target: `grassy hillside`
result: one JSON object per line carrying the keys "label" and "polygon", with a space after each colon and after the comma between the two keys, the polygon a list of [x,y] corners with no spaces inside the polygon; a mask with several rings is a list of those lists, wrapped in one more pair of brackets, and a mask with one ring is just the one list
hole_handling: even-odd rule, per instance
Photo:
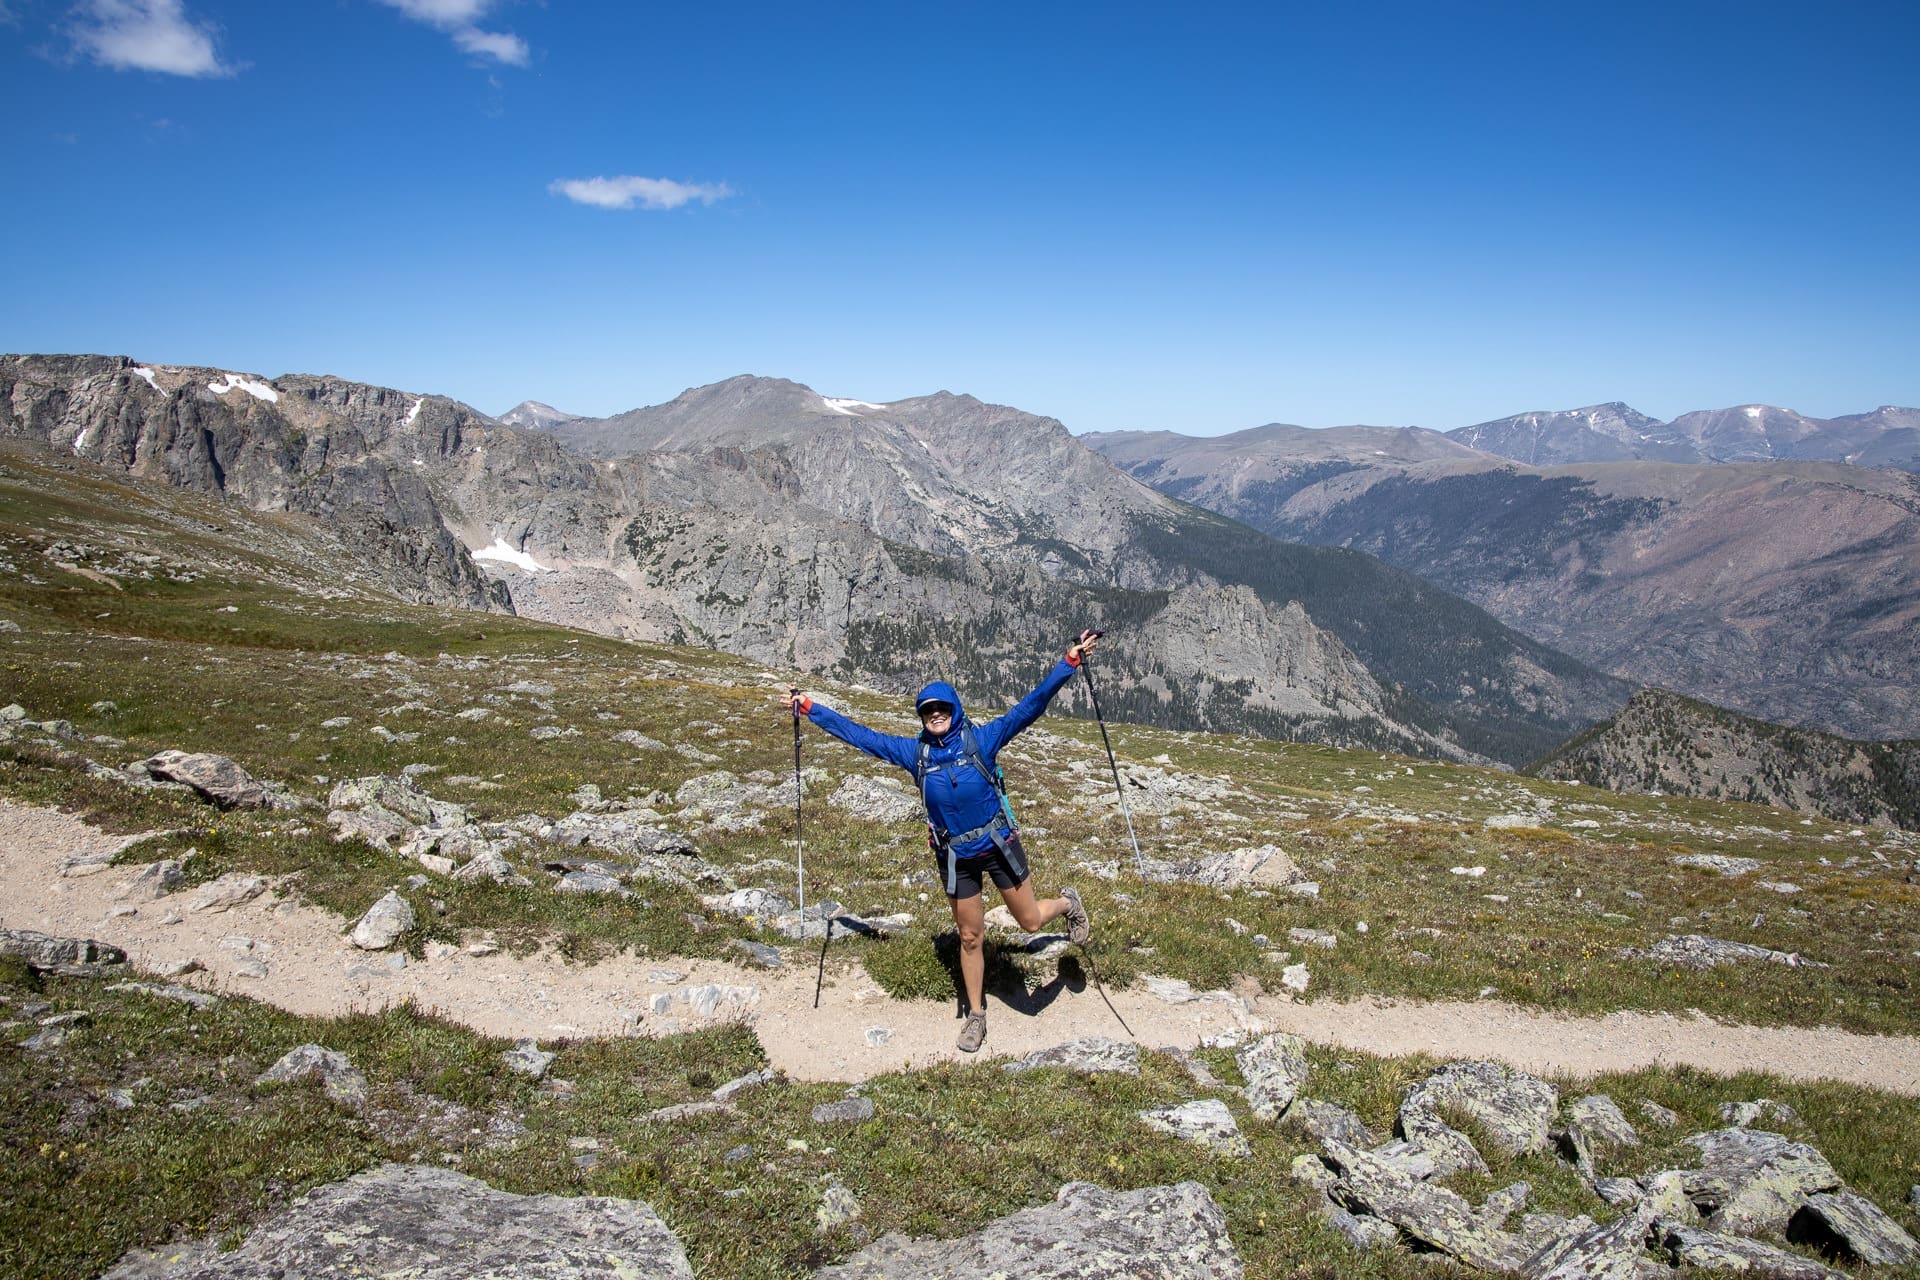
{"label": "grassy hillside", "polygon": [[[489,933],[511,950],[554,949],[583,963],[616,948],[651,956],[723,955],[734,938],[781,941],[659,881],[620,901],[554,894],[533,845],[512,855],[530,886],[459,883],[364,842],[331,840],[321,810],[223,813],[177,793],[136,791],[91,772],[166,748],[217,751],[318,805],[335,779],[412,769],[422,787],[492,820],[571,813],[587,796],[646,799],[741,884],[791,889],[791,812],[769,800],[734,831],[688,817],[680,788],[720,770],[776,787],[792,778],[790,723],[772,698],[787,674],[707,651],[627,644],[522,620],[413,606],[342,586],[344,564],[302,526],[183,493],[114,484],[41,455],[0,454],[0,705],[17,702],[36,725],[0,741],[0,797],[76,810],[114,831],[168,831],[124,855],[132,863],[194,848],[193,880],[243,868],[282,877],[284,891],[350,919],[394,885],[418,908],[410,950]],[[1358,1256],[1312,1213],[1312,1193],[1285,1175],[1306,1142],[1247,1119],[1253,1155],[1225,1162],[1139,1129],[1133,1111],[1191,1096],[1175,1058],[1150,1052],[1138,1079],[1004,1074],[991,1064],[897,1072],[868,1084],[881,1118],[821,1137],[805,1117],[842,1087],[786,1085],[748,1096],[739,1113],[662,1129],[641,1119],[647,1109],[692,1099],[763,1060],[752,1035],[737,1028],[662,1038],[561,1042],[555,1071],[571,1088],[541,1088],[500,1068],[501,1043],[406,1008],[336,1020],[303,1019],[232,996],[210,1011],[0,967],[0,1020],[87,1010],[91,1020],[74,1042],[44,1056],[0,1052],[0,1272],[27,1277],[94,1274],[129,1245],[242,1228],[308,1187],[387,1157],[449,1163],[505,1189],[646,1197],[683,1237],[703,1277],[797,1277],[857,1246],[852,1228],[816,1233],[812,1211],[828,1178],[869,1206],[859,1231],[953,1234],[1048,1197],[1068,1178],[1124,1188],[1197,1177],[1221,1200],[1250,1277],[1433,1274],[1432,1263],[1400,1250]],[[1691,1010],[1745,1022],[1920,1033],[1912,984],[1920,936],[1915,837],[1738,803],[1638,796],[1369,752],[1112,725],[1143,845],[1160,860],[1277,843],[1321,886],[1318,898],[1142,881],[1133,874],[1095,725],[1051,715],[1004,757],[1043,882],[1079,882],[1101,932],[1101,974],[1116,987],[1153,972],[1209,987],[1279,989],[1278,951],[1311,963],[1310,1000],[1362,995],[1499,999],[1572,1012]],[[833,964],[860,965],[895,994],[951,999],[939,938],[948,928],[917,824],[876,825],[820,803],[847,776],[882,770],[811,731],[806,740],[809,882],[863,912],[912,912],[916,925],[888,941],[836,940]],[[1562,1085],[1655,1099],[1708,1128],[1721,1101],[1764,1095],[1790,1102],[1847,1179],[1891,1210],[1906,1196],[1920,1102],[1854,1088],[1655,1071]],[[1431,1063],[1316,1049],[1314,1094],[1351,1106],[1384,1132],[1400,1092]],[[310,1086],[254,1086],[257,1072],[308,1039],[346,1049],[372,1081],[375,1113],[347,1114]],[[1831,967],[1687,971],[1620,954],[1692,931],[1799,953]],[[1558,1160],[1496,1157],[1491,1177],[1457,1182],[1473,1194],[1524,1177],[1541,1211],[1596,1213],[1595,1202]],[[1799,894],[1757,905],[1750,885],[1671,862],[1701,851],[1752,856]],[[899,698],[833,686],[818,695],[868,722],[905,733],[911,716]],[[434,1097],[465,1107],[481,1134],[424,1125]],[[1286,942],[1296,926],[1335,934],[1332,951]],[[102,1101],[115,1087],[167,1103],[122,1110]],[[1201,1059],[1233,1081],[1232,1054],[1208,1049]]]}

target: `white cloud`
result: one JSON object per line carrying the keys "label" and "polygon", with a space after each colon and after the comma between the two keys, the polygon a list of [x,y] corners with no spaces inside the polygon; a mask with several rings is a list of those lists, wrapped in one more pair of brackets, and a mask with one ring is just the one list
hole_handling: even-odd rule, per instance
{"label": "white cloud", "polygon": [[78,46],[99,64],[115,69],[137,69],[190,77],[212,77],[233,75],[237,68],[222,63],[215,49],[212,26],[188,19],[181,0],[86,0],[78,8],[79,20],[70,31]]}
{"label": "white cloud", "polygon": [[549,185],[549,190],[576,202],[608,209],[629,209],[636,205],[649,210],[667,210],[677,208],[696,200],[706,205],[735,194],[726,183],[708,184],[693,184],[664,179],[633,176],[557,180]]}
{"label": "white cloud", "polygon": [[467,53],[515,66],[527,66],[530,61],[530,51],[526,41],[510,33],[486,31],[476,25],[493,6],[494,0],[378,0],[409,18],[447,32],[459,48]]}
{"label": "white cloud", "polygon": [[527,66],[530,60],[530,51],[525,41],[509,33],[487,32],[471,26],[453,31],[452,36],[457,46],[467,53],[489,57],[514,66]]}

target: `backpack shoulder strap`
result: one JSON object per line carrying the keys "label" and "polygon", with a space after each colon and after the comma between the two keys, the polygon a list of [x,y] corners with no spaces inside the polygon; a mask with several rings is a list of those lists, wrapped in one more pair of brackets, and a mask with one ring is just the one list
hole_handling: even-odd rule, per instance
{"label": "backpack shoulder strap", "polygon": [[963,752],[971,765],[981,774],[996,791],[1004,794],[1006,789],[1004,777],[997,768],[990,767],[979,749],[973,726],[969,723],[961,726],[961,739]]}

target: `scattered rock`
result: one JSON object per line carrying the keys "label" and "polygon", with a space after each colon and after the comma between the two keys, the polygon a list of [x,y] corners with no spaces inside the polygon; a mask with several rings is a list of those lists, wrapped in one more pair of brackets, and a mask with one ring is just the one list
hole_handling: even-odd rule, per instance
{"label": "scattered rock", "polygon": [[1735,1272],[1765,1280],[1846,1280],[1844,1275],[1813,1260],[1762,1242],[1680,1223],[1661,1221],[1659,1225],[1660,1243],[1677,1266],[1689,1266],[1705,1271]]}
{"label": "scattered rock", "polygon": [[1844,1191],[1809,1195],[1805,1205],[1788,1221],[1787,1236],[1791,1241],[1813,1245],[1829,1255],[1871,1265],[1898,1266],[1920,1263],[1920,1244],[1870,1200],[1854,1192]]}
{"label": "scattered rock", "polygon": [[1763,1121],[1786,1123],[1795,1123],[1801,1118],[1789,1105],[1770,1099],[1762,1098],[1749,1101],[1722,1103],[1719,1109],[1719,1115],[1723,1122],[1738,1127],[1748,1127]]}
{"label": "scattered rock", "polygon": [[735,1115],[739,1109],[727,1103],[707,1100],[672,1105],[656,1109],[646,1114],[642,1119],[656,1123],[668,1123],[714,1115]]}
{"label": "scattered rock", "polygon": [[530,881],[518,874],[502,852],[496,849],[486,849],[477,854],[468,862],[452,873],[454,880],[471,882],[482,881],[504,884],[527,885]]}
{"label": "scattered rock", "polygon": [[1671,1129],[1679,1126],[1679,1116],[1669,1109],[1649,1099],[1640,1099],[1636,1105],[1646,1119],[1659,1127]]}
{"label": "scattered rock", "polygon": [[1322,1191],[1329,1191],[1339,1182],[1339,1176],[1320,1157],[1310,1154],[1303,1154],[1295,1157],[1290,1166],[1290,1176],[1296,1181]]}
{"label": "scattered rock", "polygon": [[761,1070],[748,1073],[730,1080],[713,1090],[712,1097],[715,1102],[730,1103],[742,1092],[771,1082],[776,1077],[773,1068],[766,1068]]}
{"label": "scattered rock", "polygon": [[1612,1099],[1604,1095],[1590,1095],[1575,1100],[1569,1107],[1569,1129],[1578,1129],[1586,1143],[1625,1146],[1639,1145],[1639,1138],[1637,1132]]}
{"label": "scattered rock", "polygon": [[564,873],[552,887],[554,892],[566,894],[604,894],[625,895],[629,893],[615,877],[598,871],[575,870]]}
{"label": "scattered rock", "polygon": [[1353,1214],[1330,1203],[1322,1211],[1322,1216],[1329,1226],[1342,1235],[1354,1248],[1363,1252],[1381,1248],[1391,1248],[1399,1245],[1400,1233],[1394,1225],[1379,1218]]}
{"label": "scattered rock", "polygon": [[1238,1052],[1235,1060],[1246,1082],[1244,1093],[1252,1112],[1263,1120],[1276,1121],[1286,1112],[1307,1080],[1309,1068],[1306,1055],[1306,1041],[1290,1032],[1267,1035]]}
{"label": "scattered rock", "polygon": [[1368,1214],[1387,1221],[1416,1240],[1485,1270],[1511,1270],[1521,1260],[1521,1246],[1513,1237],[1487,1226],[1459,1194],[1415,1179],[1371,1154],[1330,1138],[1322,1147],[1342,1177],[1332,1193],[1335,1200],[1350,1211]]}
{"label": "scattered rock", "polygon": [[1686,1193],[1686,1179],[1683,1170],[1666,1170],[1642,1181],[1646,1201],[1661,1220],[1682,1225],[1697,1223],[1700,1215]]}
{"label": "scattered rock", "polygon": [[555,1056],[553,1053],[540,1050],[536,1041],[529,1039],[523,1039],[516,1042],[514,1048],[500,1053],[501,1061],[511,1070],[538,1079],[545,1076]]}
{"label": "scattered rock", "polygon": [[1780,952],[1755,945],[1694,934],[1681,936],[1669,936],[1649,949],[1623,948],[1618,953],[1624,958],[1644,958],[1680,967],[1702,970],[1745,960],[1760,960],[1792,967],[1828,967],[1805,959],[1797,953]]}
{"label": "scattered rock", "polygon": [[1503,1229],[1507,1221],[1514,1214],[1523,1210],[1530,1196],[1531,1188],[1529,1183],[1519,1182],[1489,1193],[1478,1212],[1483,1224],[1496,1229]]}
{"label": "scattered rock", "polygon": [[849,775],[827,799],[827,803],[857,819],[888,824],[902,823],[920,817],[923,811],[919,797],[902,786],[890,781],[862,775]]}
{"label": "scattered rock", "polygon": [[858,1123],[872,1118],[876,1112],[871,1099],[864,1096],[857,1096],[817,1105],[811,1111],[812,1121],[817,1124],[838,1123]]}
{"label": "scattered rock", "polygon": [[1409,1112],[1425,1112],[1437,1118],[1440,1108],[1451,1108],[1472,1118],[1509,1154],[1518,1155],[1550,1149],[1549,1129],[1559,1107],[1559,1092],[1551,1084],[1494,1062],[1465,1062],[1446,1065],[1408,1092],[1401,1105],[1401,1125],[1410,1139],[1414,1136],[1408,1122]]}
{"label": "scattered rock", "polygon": [[1702,1168],[1683,1172],[1687,1196],[1708,1216],[1707,1225],[1716,1230],[1746,1235],[1784,1232],[1791,1217],[1812,1194],[1839,1189],[1841,1180],[1818,1150],[1764,1130],[1731,1128],[1694,1135],[1682,1140],[1703,1154]]}
{"label": "scattered rock", "polygon": [[1611,1222],[1586,1229],[1546,1245],[1523,1263],[1519,1272],[1527,1280],[1634,1280],[1643,1251],[1643,1243],[1653,1220],[1652,1209],[1642,1206]]}
{"label": "scattered rock", "polygon": [[1020,1211],[956,1240],[913,1241],[893,1232],[837,1265],[818,1270],[812,1280],[967,1280],[987,1276],[1018,1276],[1023,1280],[1241,1280],[1244,1270],[1229,1236],[1224,1214],[1201,1183],[1189,1182],[1117,1193],[1078,1181],[1062,1186],[1054,1204]]}
{"label": "scattered rock", "polygon": [[223,913],[252,900],[266,890],[267,882],[263,877],[242,872],[230,872],[204,884],[188,902],[188,911]]}
{"label": "scattered rock", "polygon": [[1151,881],[1198,884],[1223,889],[1251,887],[1284,887],[1301,880],[1301,873],[1289,855],[1270,844],[1254,848],[1245,848],[1183,860],[1146,859],[1143,864],[1145,878]]}
{"label": "scattered rock", "polygon": [[625,730],[612,735],[612,740],[642,750],[651,751],[667,749],[665,744],[635,730]]}
{"label": "scattered rock", "polygon": [[1670,863],[1674,865],[1712,871],[1724,876],[1733,877],[1744,875],[1758,869],[1763,863],[1755,859],[1714,854],[1692,854],[1670,858]]}
{"label": "scattered rock", "polygon": [[31,969],[69,976],[95,977],[115,971],[115,966],[124,966],[128,958],[123,950],[97,940],[52,936],[29,930],[0,928],[0,954],[21,958]]}
{"label": "scattered rock", "polygon": [[762,968],[773,970],[785,968],[785,959],[777,947],[748,939],[734,939],[731,944],[733,949],[741,953],[752,963]]}
{"label": "scattered rock", "polygon": [[395,891],[391,890],[373,905],[355,925],[350,935],[352,944],[364,950],[383,950],[393,945],[401,935],[415,926],[416,919],[411,905]]}
{"label": "scattered rock", "polygon": [[1015,1072],[1050,1067],[1059,1067],[1085,1074],[1110,1073],[1139,1075],[1139,1046],[1134,1043],[1117,1041],[1106,1037],[1092,1036],[1073,1040],[1057,1046],[1037,1051],[1018,1061],[1004,1064],[1002,1070]]}
{"label": "scattered rock", "polygon": [[1138,1112],[1139,1118],[1150,1127],[1194,1143],[1216,1154],[1238,1157],[1251,1156],[1251,1148],[1245,1136],[1241,1134],[1227,1105],[1219,1099],[1210,1098]]}
{"label": "scattered rock", "polygon": [[141,982],[128,981],[109,985],[105,989],[111,992],[123,992],[144,994],[155,998],[173,1000],[188,1004],[198,1010],[204,1011],[215,1007],[219,1002],[218,998],[210,994],[178,985],[159,985]]}
{"label": "scattered rock", "polygon": [[1282,971],[1282,986],[1288,990],[1298,993],[1307,992],[1311,979],[1309,968],[1304,962],[1286,966]]}
{"label": "scattered rock", "polygon": [[816,1209],[817,1228],[822,1233],[854,1221],[861,1216],[861,1207],[854,1194],[837,1181],[829,1181],[823,1189],[821,1201]]}
{"label": "scattered rock", "polygon": [[1304,1097],[1296,1097],[1287,1108],[1281,1122],[1283,1128],[1299,1132],[1318,1142],[1332,1137],[1353,1147],[1364,1148],[1374,1145],[1375,1138],[1356,1114],[1336,1105]]}
{"label": "scattered rock", "polygon": [[1298,945],[1308,945],[1333,950],[1339,944],[1337,935],[1328,931],[1297,927],[1289,929],[1289,940]]}
{"label": "scattered rock", "polygon": [[255,1085],[285,1083],[315,1078],[320,1080],[328,1097],[345,1105],[356,1107],[368,1102],[369,1084],[364,1074],[354,1067],[346,1054],[310,1043],[292,1049],[255,1080]]}
{"label": "scattered rock", "polygon": [[186,785],[205,799],[223,808],[293,807],[231,759],[218,755],[170,750],[161,752],[142,762],[147,773],[153,777]]}
{"label": "scattered rock", "polygon": [[132,1253],[107,1275],[113,1280],[254,1280],[269,1276],[408,1275],[454,1280],[506,1275],[537,1276],[557,1280],[693,1280],[694,1274],[679,1240],[649,1206],[639,1201],[589,1196],[520,1196],[497,1191],[476,1179],[430,1166],[386,1164],[312,1191],[254,1229],[238,1247],[222,1253],[219,1236],[185,1252],[174,1245],[152,1254]]}
{"label": "scattered rock", "polygon": [[118,900],[136,903],[152,902],[174,891],[184,884],[186,859],[164,859],[142,866],[133,877],[120,886],[115,895]]}

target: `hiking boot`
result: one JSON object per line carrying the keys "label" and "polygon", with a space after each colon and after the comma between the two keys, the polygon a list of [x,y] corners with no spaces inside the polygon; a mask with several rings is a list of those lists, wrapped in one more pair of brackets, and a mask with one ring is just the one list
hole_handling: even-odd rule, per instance
{"label": "hiking boot", "polygon": [[957,1047],[961,1052],[974,1053],[980,1049],[986,1037],[986,1019],[983,1011],[976,1011],[968,1014],[964,1027],[957,1040]]}
{"label": "hiking boot", "polygon": [[1062,890],[1062,896],[1068,905],[1065,915],[1070,939],[1074,944],[1083,946],[1089,942],[1091,937],[1091,920],[1076,889],[1068,887]]}

